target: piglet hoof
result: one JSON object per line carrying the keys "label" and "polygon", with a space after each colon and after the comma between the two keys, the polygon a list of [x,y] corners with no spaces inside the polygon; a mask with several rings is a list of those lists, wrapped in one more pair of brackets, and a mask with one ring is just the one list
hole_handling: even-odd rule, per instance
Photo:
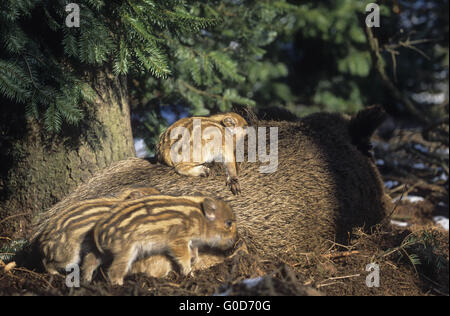
{"label": "piglet hoof", "polygon": [[187,276],[189,278],[195,278],[195,273],[192,271],[188,273]]}
{"label": "piglet hoof", "polygon": [[239,195],[241,192],[241,191],[238,179],[236,178],[229,178],[231,179],[227,179],[226,185],[230,187],[231,192],[235,195]]}
{"label": "piglet hoof", "polygon": [[188,277],[193,276],[193,274],[192,269],[190,264],[182,267],[181,268],[181,275]]}
{"label": "piglet hoof", "polygon": [[123,286],[124,283],[123,278],[117,278],[115,279],[111,279],[111,283],[114,285],[119,286]]}
{"label": "piglet hoof", "polygon": [[86,283],[91,283],[92,281],[92,275],[86,275],[81,279]]}
{"label": "piglet hoof", "polygon": [[202,166],[201,172],[200,175],[202,177],[209,177],[210,173],[210,169],[208,167]]}

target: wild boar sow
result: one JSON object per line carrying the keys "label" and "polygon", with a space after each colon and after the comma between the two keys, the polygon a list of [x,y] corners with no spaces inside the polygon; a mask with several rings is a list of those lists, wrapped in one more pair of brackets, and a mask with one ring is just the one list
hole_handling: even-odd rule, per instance
{"label": "wild boar sow", "polygon": [[319,113],[308,116],[297,122],[283,122],[261,121],[258,126],[278,127],[278,169],[272,173],[260,173],[259,168],[263,163],[241,162],[240,180],[242,184],[242,194],[234,197],[228,190],[224,190],[224,184],[221,176],[197,177],[188,177],[177,174],[173,168],[159,164],[154,164],[142,159],[132,158],[116,163],[101,171],[88,182],[79,186],[75,191],[53,207],[46,216],[55,214],[77,201],[106,196],[112,196],[132,185],[155,187],[164,194],[175,195],[191,195],[197,192],[205,192],[229,202],[235,213],[239,234],[246,242],[250,251],[256,252],[263,257],[280,257],[289,262],[295,262],[299,252],[311,251],[329,246],[327,241],[346,242],[350,231],[355,227],[369,227],[379,222],[386,214],[382,181],[376,166],[367,151],[369,147],[369,138],[384,117],[381,108],[368,108],[352,119],[336,114]]}

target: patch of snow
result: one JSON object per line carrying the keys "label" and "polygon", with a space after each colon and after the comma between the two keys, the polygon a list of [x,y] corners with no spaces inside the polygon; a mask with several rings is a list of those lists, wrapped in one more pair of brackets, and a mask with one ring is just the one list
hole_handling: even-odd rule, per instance
{"label": "patch of snow", "polygon": [[134,141],[134,145],[136,152],[137,159],[138,158],[145,158],[149,156],[149,154],[147,150],[147,147],[143,139],[139,138],[136,138]]}
{"label": "patch of snow", "polygon": [[418,93],[412,94],[412,97],[416,102],[421,103],[427,103],[440,104],[444,102],[445,100],[445,93],[438,93],[420,92],[422,93]]}
{"label": "patch of snow", "polygon": [[414,147],[417,150],[423,153],[427,153],[429,152],[429,148],[426,147],[420,144],[414,144],[413,148]]}
{"label": "patch of snow", "polygon": [[[247,288],[251,288],[255,286],[260,283],[263,279],[262,277],[258,277],[256,278],[246,279],[240,282],[240,283],[245,284]],[[214,294],[214,296],[228,296],[230,293],[232,288],[228,287],[229,288],[225,289],[221,292]]]}
{"label": "patch of snow", "polygon": [[373,141],[372,142],[373,147],[380,148],[384,151],[389,151],[390,149],[390,145],[387,143],[385,143]]}
{"label": "patch of snow", "polygon": [[446,182],[448,179],[448,177],[446,173],[442,173],[440,176],[436,177],[435,176],[432,180],[432,182],[436,183],[434,182],[442,181]]}
{"label": "patch of snow", "polygon": [[[402,201],[407,201],[411,203],[415,203],[424,201],[424,198],[420,196],[416,196],[410,195],[406,197],[403,197]],[[399,201],[401,196],[399,196],[395,198],[393,200],[394,204],[395,203]]]}
{"label": "patch of snow", "polygon": [[449,148],[445,148],[443,149],[439,148],[440,149],[436,149],[435,153],[436,151],[437,154],[449,156]]}
{"label": "patch of snow", "polygon": [[412,168],[422,170],[426,169],[426,167],[424,163],[414,163],[412,167]]}
{"label": "patch of snow", "polygon": [[391,224],[396,226],[403,227],[407,227],[410,225],[406,222],[399,221],[393,220],[391,220]]}
{"label": "patch of snow", "polygon": [[384,182],[384,186],[389,189],[393,189],[391,188],[395,187],[399,185],[399,182],[397,181],[393,181],[389,180],[389,181]]}
{"label": "patch of snow", "polygon": [[424,201],[424,198],[420,196],[414,196],[410,195],[412,196],[407,196],[405,200],[406,200],[412,203],[415,203]]}
{"label": "patch of snow", "polygon": [[449,218],[447,218],[443,216],[436,216],[432,218],[437,225],[439,225],[444,228],[444,229],[448,231],[449,229]]}
{"label": "patch of snow", "polygon": [[376,165],[383,166],[384,166],[385,162],[383,161],[385,160],[380,159],[376,160]]}
{"label": "patch of snow", "polygon": [[251,288],[255,286],[262,281],[262,277],[256,277],[258,278],[246,279],[241,282],[246,285],[249,288]]}

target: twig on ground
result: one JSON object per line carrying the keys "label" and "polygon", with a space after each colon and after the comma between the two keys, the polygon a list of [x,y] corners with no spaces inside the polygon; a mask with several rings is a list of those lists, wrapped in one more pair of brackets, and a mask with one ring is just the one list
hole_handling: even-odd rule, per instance
{"label": "twig on ground", "polygon": [[[350,275],[337,277],[333,277],[322,281],[319,283],[330,281],[340,280],[353,278],[362,276],[360,275],[362,274],[357,274],[353,275]],[[335,283],[320,284],[316,287],[318,288],[326,286],[329,286],[335,284],[342,283],[340,282],[333,282]]]}
{"label": "twig on ground", "polygon": [[[338,258],[351,256],[356,254],[360,254],[360,252],[356,250],[352,250],[354,251],[346,251],[338,252],[323,254],[319,255],[319,257],[327,259],[334,259]],[[308,262],[309,264],[309,256],[314,256],[314,253],[310,252],[312,253],[298,253],[301,255],[306,256]],[[291,266],[293,267],[297,267],[301,265],[302,265],[302,263],[298,263]]]}
{"label": "twig on ground", "polygon": [[338,258],[351,256],[357,254],[361,253],[360,252],[356,250],[352,251],[348,251],[340,252],[326,254],[320,255],[323,257],[329,259],[333,259]]}
{"label": "twig on ground", "polygon": [[54,289],[54,288],[51,283],[47,280],[41,275],[40,274],[33,271],[29,270],[25,268],[17,267],[15,267],[11,270],[16,271],[20,271],[25,272],[32,275],[45,282],[50,288]]}
{"label": "twig on ground", "polygon": [[334,277],[324,280],[325,281],[339,280],[351,278],[355,277],[359,277],[362,275],[360,274],[354,274],[356,275],[351,275],[336,277]]}
{"label": "twig on ground", "polygon": [[0,223],[1,224],[6,221],[11,219],[14,218],[22,216],[28,215],[28,213],[19,213],[21,214],[17,214],[9,216],[1,220]]}
{"label": "twig on ground", "polygon": [[401,190],[405,190],[404,189],[406,185],[407,184],[402,184],[398,186],[393,189],[389,190],[388,194],[391,195],[394,193],[395,193]]}
{"label": "twig on ground", "polygon": [[384,222],[390,220],[395,212],[398,206],[402,200],[404,196],[405,192],[406,191],[408,187],[407,184],[405,184],[401,195],[397,202],[395,204],[393,209],[389,215],[385,217],[385,219],[381,222]]}
{"label": "twig on ground", "polygon": [[343,282],[332,282],[334,283],[329,283],[316,286],[318,289],[323,287],[330,286],[338,284],[343,284]]}

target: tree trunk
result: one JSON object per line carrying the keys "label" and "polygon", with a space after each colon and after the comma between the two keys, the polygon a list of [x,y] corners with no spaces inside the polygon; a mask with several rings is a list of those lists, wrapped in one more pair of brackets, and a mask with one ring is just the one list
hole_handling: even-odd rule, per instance
{"label": "tree trunk", "polygon": [[108,72],[101,72],[92,77],[93,87],[97,94],[94,104],[84,106],[84,120],[77,126],[64,126],[60,134],[51,136],[46,132],[41,122],[25,118],[24,110],[18,105],[7,105],[0,117],[0,164],[0,237],[27,237],[32,222],[42,212],[61,199],[79,184],[89,179],[96,171],[109,165],[113,162],[135,156],[135,152],[131,128],[128,98],[125,78],[116,78]]}

